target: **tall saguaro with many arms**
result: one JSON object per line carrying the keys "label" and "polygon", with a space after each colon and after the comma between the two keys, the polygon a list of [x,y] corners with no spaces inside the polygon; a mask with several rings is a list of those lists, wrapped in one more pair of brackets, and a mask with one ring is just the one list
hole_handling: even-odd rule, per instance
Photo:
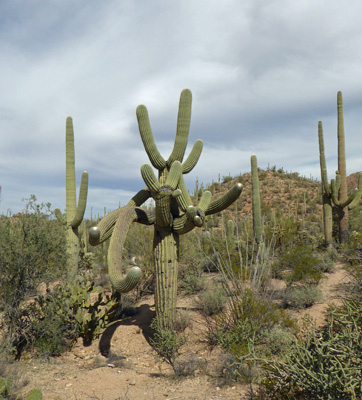
{"label": "tall saguaro with many arms", "polygon": [[84,216],[86,206],[88,189],[88,174],[85,170],[82,174],[78,204],[77,206],[76,199],[75,159],[73,121],[71,117],[66,118],[66,213],[65,218],[58,207],[54,211],[57,218],[61,223],[67,226],[67,248],[69,256],[69,268],[70,276],[72,279],[77,275],[78,269],[80,246],[78,231],[78,228],[82,221]]}
{"label": "tall saguaro with many arms", "polygon": [[[195,166],[201,154],[203,144],[201,140],[196,141],[188,157],[183,161],[187,144],[190,125],[192,96],[190,90],[186,89],[181,92],[178,114],[176,136],[173,149],[167,160],[163,158],[156,146],[151,128],[147,108],[143,105],[138,106],[136,112],[140,134],[146,152],[152,165],[158,172],[157,178],[149,164],[141,165],[141,172],[146,188],[137,193],[125,207],[114,211],[103,218],[97,227],[90,228],[89,237],[89,242],[94,245],[99,244],[110,237],[109,257],[112,261],[109,266],[110,277],[114,291],[122,292],[130,290],[136,285],[140,277],[140,271],[138,267],[132,268],[123,279],[120,271],[122,247],[130,225],[134,222],[154,225],[154,239],[153,243],[154,265],[156,283],[155,294],[156,315],[159,328],[173,328],[175,319],[179,247],[179,236],[203,225],[206,215],[217,213],[225,209],[238,198],[242,190],[242,184],[237,184],[222,197],[211,202],[211,194],[208,190],[204,192],[198,204],[194,207],[183,178],[183,174],[189,173]],[[139,207],[151,196],[155,202],[155,211],[145,210]]]}

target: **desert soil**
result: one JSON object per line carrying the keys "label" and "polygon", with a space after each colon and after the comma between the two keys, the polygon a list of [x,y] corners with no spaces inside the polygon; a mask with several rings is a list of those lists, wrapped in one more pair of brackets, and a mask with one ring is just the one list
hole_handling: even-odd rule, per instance
{"label": "desert soil", "polygon": [[[176,379],[171,368],[159,359],[149,343],[149,323],[155,314],[153,297],[146,297],[138,304],[139,312],[134,316],[111,325],[106,329],[101,338],[88,347],[83,346],[81,341],[69,352],[60,357],[47,360],[32,359],[19,362],[23,381],[29,382],[24,388],[24,392],[36,387],[42,389],[44,400],[84,400],[88,399],[105,400],[201,400],[212,399],[233,400],[246,398],[248,386],[239,384],[226,384],[220,367],[223,355],[220,350],[211,350],[203,340],[206,327],[191,297],[180,297],[178,307],[188,311],[192,319],[191,327],[187,328],[188,342],[182,349],[181,360],[193,358],[191,362],[196,363],[197,368],[194,376]],[[323,301],[306,310],[294,312],[299,321],[308,313],[319,326],[325,322],[325,311],[331,303],[338,303],[344,286],[348,281],[341,264],[337,264],[334,272],[321,281],[320,286],[323,293]]]}

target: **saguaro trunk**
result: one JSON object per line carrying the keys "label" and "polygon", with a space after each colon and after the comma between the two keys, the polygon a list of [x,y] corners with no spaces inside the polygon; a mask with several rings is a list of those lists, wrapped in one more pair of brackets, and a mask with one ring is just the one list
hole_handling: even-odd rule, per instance
{"label": "saguaro trunk", "polygon": [[[338,91],[337,98],[338,126],[338,169],[340,177],[340,185],[338,197],[340,204],[346,203],[348,196],[347,190],[346,171],[345,146],[344,124],[343,109],[343,102],[342,93]],[[348,230],[348,206],[338,208],[339,232],[340,242],[343,243],[347,242],[349,237]]]}
{"label": "saguaro trunk", "polygon": [[176,315],[177,284],[179,249],[179,236],[171,231],[170,227],[164,228],[158,227],[156,224],[155,229],[153,248],[154,252],[154,262],[156,282],[155,293],[155,305],[157,312],[158,325],[163,328],[173,328]]}

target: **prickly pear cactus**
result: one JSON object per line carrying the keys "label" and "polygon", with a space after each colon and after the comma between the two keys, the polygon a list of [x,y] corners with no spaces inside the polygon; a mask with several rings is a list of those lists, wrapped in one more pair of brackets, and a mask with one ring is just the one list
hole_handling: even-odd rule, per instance
{"label": "prickly pear cactus", "polygon": [[[242,186],[239,182],[227,193],[219,199],[212,201],[210,191],[205,191],[197,205],[193,204],[182,175],[189,173],[195,166],[201,154],[203,143],[200,139],[196,141],[188,157],[184,160],[190,125],[192,96],[190,90],[186,89],[181,92],[178,114],[176,136],[173,149],[168,159],[163,158],[156,146],[151,128],[147,108],[143,105],[138,106],[136,112],[141,139],[151,164],[145,164],[141,166],[141,174],[146,186],[131,199],[127,206],[114,211],[103,218],[98,226],[91,229],[89,236],[89,244],[94,245],[101,243],[109,237],[111,242],[109,252],[112,262],[110,266],[110,278],[115,291],[128,290],[133,287],[139,277],[138,270],[131,269],[124,279],[121,273],[121,254],[124,241],[130,225],[134,222],[150,225],[154,225],[154,235],[153,248],[156,285],[155,292],[155,300],[157,321],[160,327],[172,329],[175,321],[179,246],[179,236],[188,232],[197,227],[203,226],[206,215],[219,213],[233,203],[239,196],[242,190]],[[155,206],[155,211],[147,211],[139,207],[150,197],[154,198]],[[159,172],[157,178],[151,165]]]}
{"label": "prickly pear cactus", "polygon": [[85,170],[82,174],[81,181],[78,204],[76,202],[76,190],[75,167],[74,135],[72,118],[68,117],[66,121],[66,211],[65,218],[58,207],[54,211],[58,221],[67,226],[67,246],[69,257],[69,270],[71,279],[74,279],[77,274],[78,269],[80,246],[80,239],[78,233],[78,228],[82,221],[86,207],[88,188],[88,174]]}

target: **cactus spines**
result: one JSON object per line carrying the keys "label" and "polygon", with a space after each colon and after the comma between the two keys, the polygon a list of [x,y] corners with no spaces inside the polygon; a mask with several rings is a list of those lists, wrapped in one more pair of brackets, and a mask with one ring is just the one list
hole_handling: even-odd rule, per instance
{"label": "cactus spines", "polygon": [[[206,215],[212,214],[222,211],[234,202],[239,196],[242,190],[242,184],[237,184],[227,193],[219,199],[211,202],[211,192],[204,191],[197,206],[193,205],[191,198],[184,183],[183,174],[189,173],[195,166],[201,154],[203,144],[201,140],[196,141],[189,156],[183,161],[187,144],[190,125],[192,96],[190,90],[186,89],[181,92],[177,122],[176,136],[172,152],[166,161],[158,150],[154,140],[147,109],[144,105],[138,106],[136,112],[140,134],[145,150],[153,167],[158,170],[158,178],[154,173],[151,166],[147,164],[141,165],[141,174],[146,186],[132,198],[126,207],[111,212],[95,227],[91,228],[89,235],[89,244],[96,245],[111,237],[110,251],[111,255],[110,277],[115,291],[133,286],[135,281],[130,271],[125,279],[120,274],[120,255],[129,226],[134,222],[154,225],[154,234],[153,249],[156,286],[155,291],[155,299],[157,322],[161,328],[173,329],[176,313],[176,303],[179,245],[179,235],[187,233],[196,227],[201,227],[204,223]],[[151,196],[155,202],[155,210],[151,212],[139,208]]]}
{"label": "cactus spines", "polygon": [[338,121],[337,126],[338,148],[338,168],[335,179],[332,179],[330,184],[328,183],[326,162],[325,157],[322,121],[318,122],[319,149],[322,186],[323,212],[323,217],[325,241],[326,245],[332,244],[332,207],[334,206],[338,212],[339,232],[339,239],[340,243],[344,243],[348,241],[348,209],[352,209],[359,204],[362,194],[362,174],[360,174],[358,188],[354,190],[350,196],[348,196],[347,189],[346,170],[345,147],[344,122],[343,115],[343,101],[342,94],[340,90],[337,94],[337,115]]}
{"label": "cactus spines", "polygon": [[258,175],[257,158],[254,154],[251,157],[251,166],[252,188],[252,205],[253,221],[254,237],[257,243],[261,242],[262,233],[262,229],[261,208],[260,199],[259,182]]}
{"label": "cactus spines", "polygon": [[77,275],[80,249],[80,244],[78,232],[78,228],[83,219],[86,207],[88,188],[88,174],[85,170],[82,174],[79,195],[78,206],[76,200],[75,160],[73,122],[71,117],[67,117],[66,122],[66,214],[64,219],[59,207],[54,210],[56,216],[59,221],[67,226],[67,242],[69,258],[69,269],[71,278],[73,278]]}

